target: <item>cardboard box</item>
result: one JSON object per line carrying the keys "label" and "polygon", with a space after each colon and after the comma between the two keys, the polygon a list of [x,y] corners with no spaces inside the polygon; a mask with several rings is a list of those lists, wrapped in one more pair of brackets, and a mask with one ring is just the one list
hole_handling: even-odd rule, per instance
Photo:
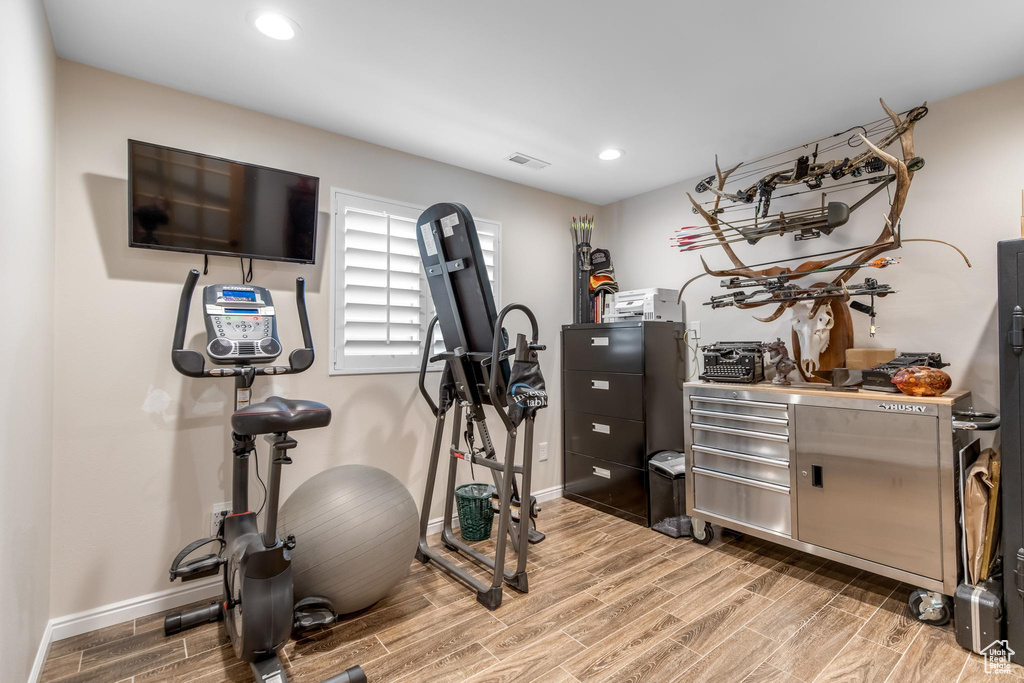
{"label": "cardboard box", "polygon": [[896,349],[862,348],[851,348],[846,351],[845,367],[852,369],[870,369],[880,364],[888,362],[896,357]]}

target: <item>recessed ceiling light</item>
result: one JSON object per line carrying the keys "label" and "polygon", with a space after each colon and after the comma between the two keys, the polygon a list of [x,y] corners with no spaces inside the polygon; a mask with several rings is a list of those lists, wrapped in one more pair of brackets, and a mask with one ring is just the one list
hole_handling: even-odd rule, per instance
{"label": "recessed ceiling light", "polygon": [[296,26],[290,19],[279,14],[271,12],[261,12],[255,16],[253,23],[257,30],[269,37],[276,40],[290,40],[296,35]]}
{"label": "recessed ceiling light", "polygon": [[623,155],[623,151],[619,149],[610,148],[603,151],[598,155],[600,160],[609,161],[619,159]]}

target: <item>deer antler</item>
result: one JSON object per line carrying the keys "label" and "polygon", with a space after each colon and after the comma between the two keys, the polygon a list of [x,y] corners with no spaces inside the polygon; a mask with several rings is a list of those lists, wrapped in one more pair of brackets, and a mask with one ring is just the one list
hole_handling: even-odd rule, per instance
{"label": "deer antler", "polygon": [[[717,216],[717,212],[722,197],[716,194],[711,213],[707,212],[688,192],[687,196],[695,210],[705,219],[715,237],[721,245],[729,258],[736,268],[746,268],[728,243],[722,232]],[[715,160],[715,167],[719,192],[723,190],[729,176],[741,166],[742,162],[723,173],[719,165],[717,154]]]}
{"label": "deer antler", "polygon": [[760,317],[754,316],[754,319],[763,322],[771,322],[782,316],[794,303],[784,303],[779,305],[773,313],[766,317]]}
{"label": "deer antler", "polygon": [[[906,133],[900,136],[901,146],[904,160],[910,159],[915,156],[914,149],[913,132],[913,122],[911,122]],[[900,116],[887,105],[882,97],[879,100],[883,109],[893,122],[894,126],[898,128],[902,123]]]}
{"label": "deer antler", "polygon": [[[872,150],[874,154],[892,168],[896,176],[896,189],[891,203],[889,215],[884,217],[885,225],[876,241],[874,246],[857,253],[857,260],[870,260],[886,252],[899,247],[899,243],[895,238],[903,208],[904,208],[913,176],[904,161],[878,148],[861,133],[860,138]],[[914,125],[912,121],[901,138],[901,143],[905,152],[908,150],[913,153],[912,131]],[[842,271],[832,280],[833,284],[844,284],[858,271],[854,267]],[[891,113],[896,125],[900,125],[899,116]],[[888,113],[890,111],[882,102]]]}
{"label": "deer antler", "polygon": [[[712,212],[707,212],[687,191],[686,195],[693,207],[706,221],[717,240],[721,245],[732,263],[739,269],[746,269],[722,233],[717,217],[721,196],[716,193],[712,208]],[[715,160],[715,168],[718,185],[717,189],[721,192],[724,188],[729,176],[741,166],[741,162],[723,173],[720,167],[717,154]],[[677,305],[682,303],[682,295],[687,286],[703,275],[698,275],[688,281],[681,287],[677,296]]]}

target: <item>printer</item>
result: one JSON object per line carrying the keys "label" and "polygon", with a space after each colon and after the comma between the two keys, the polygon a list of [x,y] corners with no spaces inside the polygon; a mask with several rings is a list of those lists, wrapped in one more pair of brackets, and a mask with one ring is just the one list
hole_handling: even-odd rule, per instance
{"label": "printer", "polygon": [[682,307],[676,303],[676,292],[670,289],[654,288],[618,291],[606,304],[605,313],[603,317],[605,322],[614,322],[635,320],[682,322]]}

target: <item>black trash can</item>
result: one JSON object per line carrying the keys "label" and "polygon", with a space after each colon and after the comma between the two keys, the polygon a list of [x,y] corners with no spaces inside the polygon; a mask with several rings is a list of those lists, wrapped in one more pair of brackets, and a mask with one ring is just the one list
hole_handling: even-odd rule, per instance
{"label": "black trash can", "polygon": [[649,476],[650,516],[651,528],[674,538],[687,537],[691,536],[691,520],[685,513],[685,490],[684,486],[685,468],[685,454],[677,452],[665,451],[651,457],[648,467]]}

